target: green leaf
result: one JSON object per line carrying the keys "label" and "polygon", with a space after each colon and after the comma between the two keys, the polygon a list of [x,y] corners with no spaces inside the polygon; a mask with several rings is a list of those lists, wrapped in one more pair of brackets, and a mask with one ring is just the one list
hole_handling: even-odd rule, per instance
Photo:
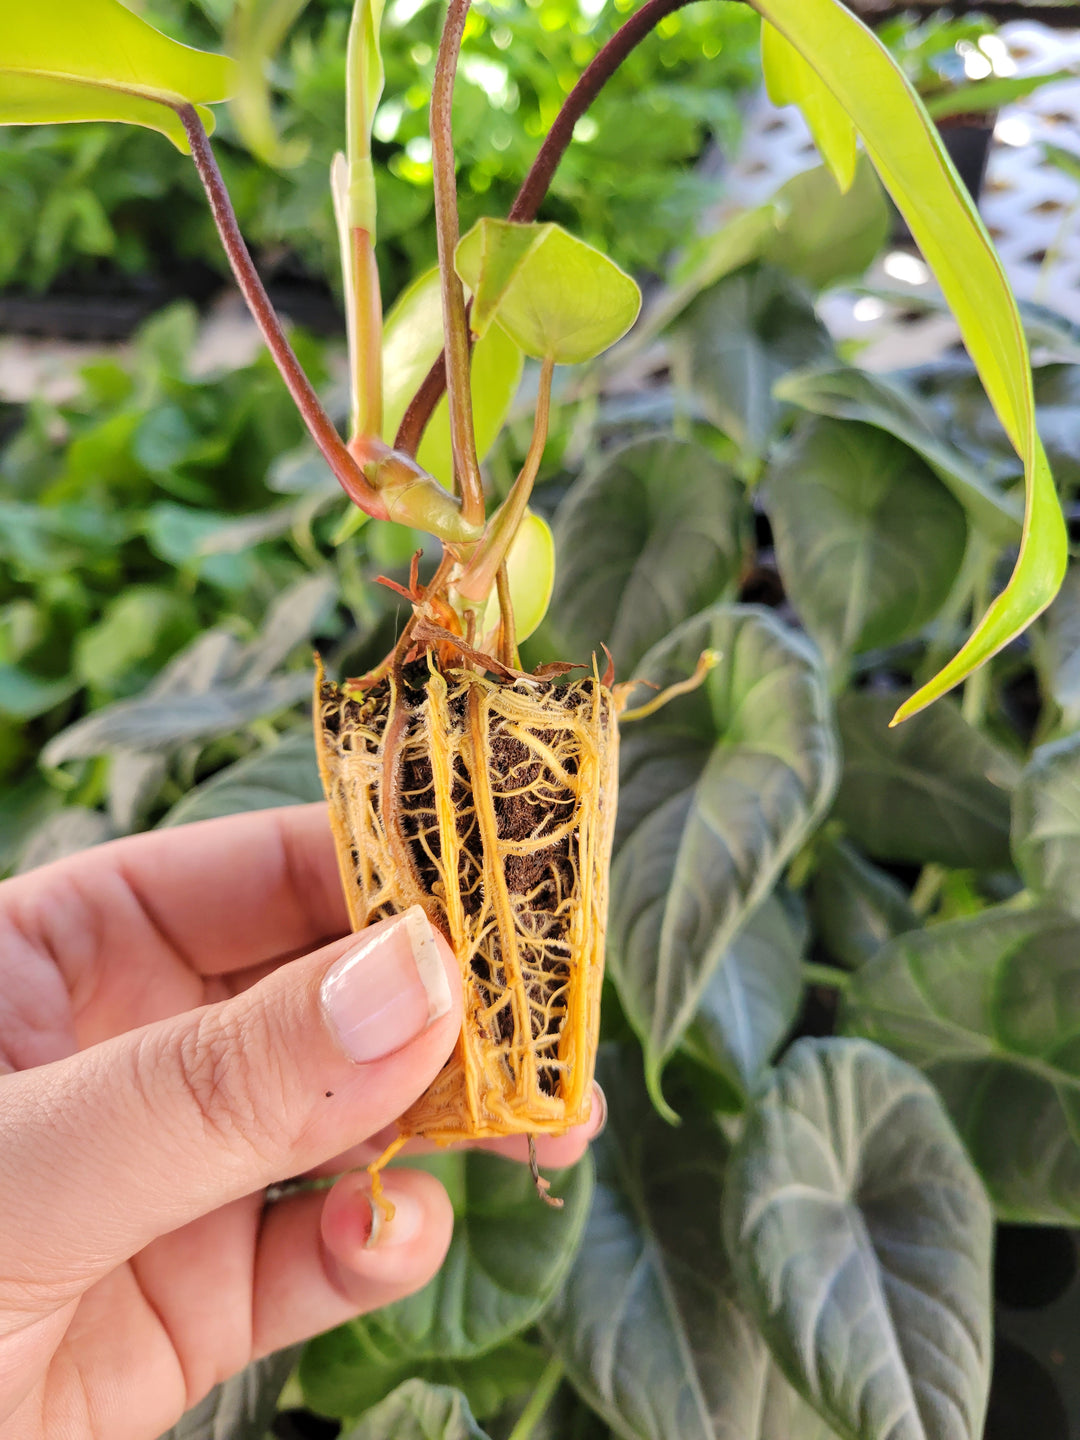
{"label": "green leaf", "polygon": [[788,595],[808,632],[816,639],[833,671],[841,674],[855,653],[893,644],[920,631],[945,602],[961,566],[968,538],[964,510],[915,452],[882,430],[852,422],[817,419],[804,424],[766,471],[765,492],[780,572]]}
{"label": "green leaf", "polygon": [[778,107],[797,103],[818,149],[842,193],[848,191],[853,183],[856,165],[856,132],[850,117],[802,54],[776,29],[766,21],[762,26],[761,49],[764,78],[769,99]]}
{"label": "green leaf", "polygon": [[789,370],[832,355],[832,345],[805,292],[779,270],[764,267],[743,269],[702,294],[689,307],[671,333],[670,347],[675,373],[681,386],[696,399],[705,417],[736,442],[751,466],[761,459],[777,428],[785,407],[773,394],[774,383]]}
{"label": "green leaf", "polygon": [[1033,651],[1043,693],[1052,698],[1060,710],[1060,729],[1070,732],[1080,727],[1080,566],[1070,566],[1058,595],[1033,633]]}
{"label": "green leaf", "polygon": [[420,1379],[410,1379],[366,1415],[356,1427],[343,1436],[341,1440],[489,1440],[472,1416],[467,1400],[460,1392],[447,1386],[430,1384]]}
{"label": "green leaf", "polygon": [[740,1291],[786,1376],[846,1440],[981,1440],[990,1378],[992,1217],[985,1193],[932,1087],[914,1069],[866,1042],[830,1039],[797,1041],[759,1095],[733,1153],[724,1198],[726,1236]]}
{"label": "green leaf", "polygon": [[803,991],[801,964],[809,939],[805,913],[796,898],[783,892],[772,892],[749,917],[726,950],[706,986],[695,1017],[683,1040],[683,1046],[693,1057],[715,1069],[744,1097],[748,1095],[797,1018]]}
{"label": "green leaf", "polygon": [[894,723],[911,716],[958,683],[1021,632],[1052,599],[1063,578],[1067,556],[1066,532],[1052,477],[1037,433],[1030,361],[1021,321],[1002,264],[936,130],[907,79],[879,40],[838,0],[752,0],[755,9],[787,38],[852,119],[869,154],[942,289],[1001,424],[1024,465],[1027,506],[1023,539],[1013,575],[957,656],[898,710]]}
{"label": "green leaf", "polygon": [[520,224],[484,217],[460,240],[455,256],[455,269],[474,295],[471,329],[482,337],[496,320],[528,356],[572,365],[593,358],[618,340],[632,326],[640,308],[640,293],[635,282],[602,253],[553,224]]}
{"label": "green leaf", "polygon": [[1012,823],[1012,844],[1016,865],[1026,885],[1041,898],[1066,911],[1080,915],[1080,733],[1037,748],[1021,774],[1013,800]]}
{"label": "green leaf", "polygon": [[958,86],[926,100],[926,111],[934,121],[962,115],[986,115],[1032,93],[1045,85],[1066,81],[1075,81],[1075,74],[1069,69],[1022,76],[998,76]]}
{"label": "green leaf", "polygon": [[775,397],[820,415],[863,422],[888,432],[917,452],[965,508],[974,524],[999,543],[1015,542],[1021,532],[1022,508],[1018,499],[1004,493],[985,472],[988,466],[976,464],[937,433],[937,423],[931,413],[896,379],[832,362],[784,375],[774,386]]}
{"label": "green leaf", "polygon": [[324,795],[319,775],[312,735],[306,730],[288,734],[273,747],[259,752],[231,765],[184,796],[160,822],[164,826],[183,824],[237,813],[324,800]]}
{"label": "green leaf", "polygon": [[852,185],[846,192],[839,191],[827,167],[819,166],[799,173],[786,182],[774,196],[774,203],[783,208],[784,217],[761,255],[772,264],[805,281],[817,290],[863,274],[886,242],[891,224],[890,209],[876,173],[865,155],[859,155]]}
{"label": "green leaf", "polygon": [[226,99],[232,86],[233,66],[225,57],[198,51],[171,41],[116,0],[42,0],[36,4],[9,6],[0,40],[0,124],[58,123],[87,120],[125,121],[158,130],[186,153],[189,145],[174,107],[186,103],[197,105],[206,128],[213,129],[213,113],[200,107]]}
{"label": "green leaf", "polygon": [[494,1413],[506,1403],[532,1391],[548,1360],[545,1350],[517,1338],[474,1359],[418,1361],[412,1358],[389,1360],[370,1344],[367,1335],[356,1326],[343,1326],[315,1340],[301,1364],[300,1379],[306,1404],[319,1413],[340,1418],[363,1414],[409,1378],[416,1378],[432,1385],[452,1386],[463,1393],[474,1415],[483,1418]]}
{"label": "green leaf", "polygon": [[938,1088],[989,1190],[999,1217],[1022,1222],[1077,1225],[1080,1221],[1080,1062],[1075,1036],[1080,1026],[1080,932],[1075,919],[1039,907],[1020,912],[997,906],[973,918],[943,923],[895,939],[854,976],[842,1008],[843,1029],[875,1039],[920,1067]]}
{"label": "green leaf", "polygon": [[541,1323],[546,1337],[565,1363],[573,1385],[619,1436],[639,1440],[834,1440],[833,1433],[786,1384],[738,1300],[722,1237],[721,1209],[728,1145],[713,1122],[700,1115],[691,1115],[675,1130],[653,1113],[635,1062],[610,1051],[601,1055],[599,1074],[610,1102],[609,1124],[593,1146],[597,1169],[596,1193],[581,1253],[563,1289]]}
{"label": "green leaf", "polygon": [[766,611],[744,606],[714,606],[684,623],[643,657],[640,678],[664,686],[688,678],[704,649],[715,649],[721,659],[698,689],[624,729],[616,852],[612,872],[608,962],[628,1017],[645,1044],[647,1077],[656,1103],[663,1105],[659,1084],[661,1069],[694,1016],[710,978],[745,921],[770,890],[781,870],[829,805],[837,778],[838,758],[825,677],[812,646]]}
{"label": "green leaf", "polygon": [[197,617],[190,598],[174,590],[148,585],[132,585],[105,608],[100,620],[79,635],[74,648],[74,670],[80,682],[102,687],[114,685],[141,663],[155,670],[185,642],[191,638],[197,628]]}
{"label": "green leaf", "polygon": [[278,1398],[295,1364],[299,1352],[295,1347],[263,1358],[211,1390],[198,1405],[184,1415],[160,1440],[263,1440],[275,1416]]}
{"label": "green leaf", "polygon": [[306,7],[308,0],[238,0],[230,16],[228,49],[236,61],[235,91],[231,107],[240,136],[251,151],[265,164],[281,168],[290,168],[299,164],[308,152],[309,142],[300,138],[284,142],[279,138],[271,107],[270,89],[266,72],[295,19]]}
{"label": "green leaf", "polygon": [[850,968],[858,968],[874,956],[883,944],[895,936],[918,927],[919,922],[909,904],[907,892],[892,877],[869,862],[852,846],[844,840],[827,837],[819,841],[812,883],[811,912],[817,937],[833,959]]}
{"label": "green leaf", "polygon": [[455,1227],[448,1256],[435,1279],[415,1294],[352,1322],[364,1344],[389,1361],[470,1358],[496,1347],[534,1322],[561,1282],[580,1244],[594,1186],[590,1159],[551,1175],[551,1193],[564,1199],[565,1207],[559,1211],[540,1204],[527,1167],[484,1152],[457,1151],[409,1161],[430,1171],[445,1184],[454,1203]]}
{"label": "green leaf", "polygon": [[[386,320],[383,346],[384,436],[391,444],[407,406],[443,347],[443,327],[438,269],[421,274],[399,297]],[[472,348],[471,393],[478,457],[483,460],[502,427],[518,387],[524,363],[520,349],[505,332],[495,326]],[[444,395],[429,422],[417,456],[421,465],[448,487],[452,481],[452,464],[448,408]]]}
{"label": "green leaf", "polygon": [[76,804],[71,805],[43,818],[26,838],[18,856],[17,873],[22,873],[73,855],[114,838],[116,833],[108,817],[98,810]]}
{"label": "green leaf", "polygon": [[606,642],[622,676],[629,677],[645,652],[685,618],[717,600],[733,598],[747,541],[748,515],[741,488],[730,471],[700,445],[670,437],[653,437],[635,442],[603,458],[601,465],[574,485],[556,513],[555,528],[559,564],[551,618],[560,653],[583,662]]}
{"label": "green leaf", "polygon": [[40,676],[18,664],[0,662],[0,715],[19,720],[30,720],[46,713],[67,699],[81,687],[78,679],[73,676],[50,678]]}
{"label": "green leaf", "polygon": [[993,869],[1009,866],[1009,796],[1017,775],[1013,760],[966,722],[954,704],[941,705],[901,729],[887,728],[896,695],[863,692],[843,696],[837,710],[845,762],[835,809],[854,840],[874,859],[924,864],[934,862],[956,868]]}
{"label": "green leaf", "polygon": [[[517,642],[524,641],[537,629],[547,612],[556,576],[556,550],[551,528],[543,517],[527,509],[525,515],[510,547],[506,560]],[[480,635],[491,635],[499,622],[500,610],[497,594],[493,590],[476,629]]]}

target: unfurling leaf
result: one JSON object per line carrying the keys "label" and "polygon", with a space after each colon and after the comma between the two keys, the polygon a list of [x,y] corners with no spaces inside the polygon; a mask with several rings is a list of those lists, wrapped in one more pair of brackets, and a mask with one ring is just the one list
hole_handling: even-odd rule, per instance
{"label": "unfurling leaf", "polygon": [[528,356],[572,365],[593,358],[618,340],[632,326],[640,308],[640,293],[635,282],[602,253],[553,224],[519,224],[484,217],[460,240],[454,260],[458,274],[473,293],[472,330],[482,338],[495,320]]}
{"label": "unfurling leaf", "polygon": [[766,21],[762,27],[761,43],[762,63],[767,92],[774,105],[798,104],[818,150],[841,190],[846,192],[853,183],[856,165],[856,131],[849,116],[804,57],[777,29]]}
{"label": "unfurling leaf", "polygon": [[180,44],[158,32],[116,0],[37,0],[31,4],[7,5],[0,30],[0,124],[59,123],[90,120],[123,121],[158,130],[185,152],[189,147],[175,107],[187,103],[197,106],[206,129],[213,129],[213,113],[201,107],[226,99],[232,89],[234,66],[226,57],[202,52]]}

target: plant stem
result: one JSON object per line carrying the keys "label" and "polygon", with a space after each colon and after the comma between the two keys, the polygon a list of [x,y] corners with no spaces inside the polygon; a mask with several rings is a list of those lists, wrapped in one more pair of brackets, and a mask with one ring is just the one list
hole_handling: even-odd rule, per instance
{"label": "plant stem", "polygon": [[[574,128],[604,86],[631,52],[668,15],[692,2],[688,0],[648,0],[601,49],[586,68],[565,100],[524,181],[508,214],[509,220],[521,223],[530,222],[535,218],[557,168],[573,137]],[[414,455],[433,412],[447,385],[445,349],[433,364],[406,411],[395,439],[395,448]],[[433,162],[435,158],[435,136],[432,126]]]}
{"label": "plant stem", "polygon": [[850,973],[836,967],[803,961],[801,968],[802,976],[807,984],[825,987],[842,991],[848,988],[852,977]]}
{"label": "plant stem", "polygon": [[945,867],[935,863],[930,863],[924,866],[910,895],[909,903],[912,910],[921,920],[928,914],[938,896],[947,875]]}
{"label": "plant stem", "polygon": [[499,641],[500,653],[498,657],[504,665],[519,670],[521,665],[516,639],[516,629],[507,566],[505,561],[499,567],[496,577],[497,594],[500,608]]}
{"label": "plant stem", "polygon": [[383,418],[382,369],[382,309],[379,279],[372,237],[366,229],[352,226],[350,233],[352,275],[353,283],[351,298],[353,304],[350,331],[354,343],[351,356],[352,428],[354,436],[377,436],[381,434]]}
{"label": "plant stem", "polygon": [[497,577],[498,569],[503,565],[523,519],[542,458],[549,427],[550,401],[554,362],[549,356],[543,361],[540,373],[532,439],[523,466],[509,493],[488,526],[483,540],[474,553],[456,586],[461,594],[474,601],[484,601]]}
{"label": "plant stem", "polygon": [[347,495],[370,515],[385,516],[385,506],[336,431],[290,345],[243,240],[233,207],[202,122],[193,105],[183,104],[176,107],[188,139],[196,168],[208,198],[213,217],[238,286],[309,432]]}
{"label": "plant stem", "polygon": [[564,1376],[565,1367],[559,1356],[552,1356],[541,1375],[529,1400],[509,1435],[508,1440],[528,1440],[550,1403]]}
{"label": "plant stem", "polygon": [[449,0],[433,81],[430,116],[435,211],[445,339],[446,374],[455,483],[461,496],[463,517],[469,522],[479,524],[484,520],[484,500],[473,430],[470,385],[471,350],[463,287],[454,267],[459,228],[452,129],[452,104],[455,75],[464,27],[472,0]]}

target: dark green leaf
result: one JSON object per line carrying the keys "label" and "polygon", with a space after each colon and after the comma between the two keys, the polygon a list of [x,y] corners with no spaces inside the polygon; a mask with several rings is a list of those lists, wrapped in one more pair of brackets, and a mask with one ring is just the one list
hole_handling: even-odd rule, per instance
{"label": "dark green leaf", "polygon": [[863,693],[843,696],[837,710],[845,761],[835,811],[857,843],[874,859],[920,863],[936,862],[955,868],[995,869],[1009,865],[1009,793],[1017,775],[1013,761],[965,721],[954,703],[939,704],[893,730],[888,727],[898,696],[892,693]]}
{"label": "dark green leaf", "polygon": [[713,1067],[743,1095],[749,1092],[795,1021],[803,991],[801,965],[808,938],[807,919],[797,899],[789,894],[773,892],[749,917],[726,950],[706,986],[695,1018],[684,1038],[683,1046],[696,1058]]}
{"label": "dark green leaf", "polygon": [[1035,659],[1044,689],[1061,709],[1061,728],[1068,732],[1080,727],[1080,566],[1073,564],[1067,572],[1062,587],[1041,623],[1033,633]]}
{"label": "dark green leaf", "polygon": [[764,258],[818,290],[865,272],[887,239],[891,214],[880,183],[866,155],[859,155],[851,188],[843,194],[824,165],[800,172],[782,186],[773,199],[786,215],[763,251]]}
{"label": "dark green leaf", "polygon": [[722,1237],[721,1202],[729,1146],[711,1119],[696,1116],[673,1129],[651,1110],[635,1061],[608,1053],[601,1058],[600,1075],[611,1105],[608,1128],[593,1146],[597,1167],[596,1194],[581,1253],[566,1284],[542,1322],[546,1337],[565,1363],[574,1385],[620,1436],[643,1440],[832,1440],[828,1427],[793,1393],[772,1362],[756,1328],[738,1301]]}
{"label": "dark green leaf", "polygon": [[473,1357],[499,1345],[535,1321],[564,1277],[582,1237],[593,1188],[591,1160],[551,1175],[552,1193],[566,1200],[562,1211],[540,1203],[527,1168],[488,1153],[458,1151],[418,1160],[445,1184],[455,1205],[455,1230],[447,1258],[435,1279],[418,1293],[353,1322],[364,1342],[389,1360],[459,1359]]}
{"label": "dark green leaf", "polygon": [[858,968],[872,957],[884,943],[896,935],[918,927],[919,921],[909,906],[907,892],[891,876],[868,861],[846,841],[829,838],[820,842],[812,883],[811,912],[818,938],[834,959],[851,968]]}
{"label": "dark green leaf", "polygon": [[741,606],[716,606],[687,621],[646,655],[639,668],[642,678],[664,686],[689,677],[704,649],[713,648],[722,657],[701,687],[645,720],[625,726],[622,741],[622,778],[612,882],[609,960],[627,1015],[644,1042],[651,1088],[658,1103],[660,1070],[693,1017],[710,978],[746,918],[770,890],[782,868],[829,804],[837,778],[838,758],[825,679],[812,646],[765,611]]}
{"label": "dark green leaf", "polygon": [[47,816],[31,831],[19,853],[16,871],[21,873],[69,856],[114,838],[115,833],[108,817],[100,811],[79,805],[70,805]]}
{"label": "dark green leaf", "polygon": [[666,436],[637,441],[606,458],[597,470],[578,481],[560,507],[555,522],[558,569],[550,619],[561,655],[582,662],[604,642],[610,648],[621,676],[630,676],[645,652],[685,618],[717,600],[729,598],[737,582],[747,523],[742,491],[729,470],[698,445]]}
{"label": "dark green leaf", "polygon": [[968,536],[963,509],[914,451],[881,430],[854,423],[820,419],[804,425],[767,470],[766,492],[779,566],[787,593],[809,633],[817,640],[831,666],[841,673],[852,656],[861,651],[887,646],[918,632],[944,603],[962,563]]}
{"label": "dark green leaf", "polygon": [[724,1199],[726,1236],[740,1292],[788,1378],[847,1440],[979,1440],[983,1432],[991,1361],[991,1213],[984,1190],[935,1092],[917,1071],[865,1041],[800,1040],[785,1057],[749,1112],[733,1154]]}
{"label": "dark green leaf", "polygon": [[978,465],[940,435],[934,417],[898,380],[832,362],[787,374],[775,383],[774,395],[814,413],[839,419],[862,421],[892,434],[920,455],[965,508],[975,524],[991,538],[1004,542],[1017,540],[1023,515],[1019,497],[1008,496],[986,471],[994,469],[985,461]]}
{"label": "dark green leaf", "polygon": [[276,1353],[254,1363],[224,1383],[213,1388],[199,1404],[185,1414],[160,1440],[263,1440],[274,1418],[278,1397],[296,1362],[299,1351],[295,1348]]}
{"label": "dark green leaf", "polygon": [[412,1379],[402,1385],[362,1419],[342,1440],[488,1440],[474,1420],[465,1397],[460,1392],[445,1386],[429,1384],[419,1379]]}
{"label": "dark green leaf", "polygon": [[748,268],[729,276],[694,300],[673,329],[670,345],[679,382],[696,398],[705,416],[732,438],[751,462],[760,459],[774,435],[784,407],[773,395],[773,384],[787,371],[831,355],[831,344],[806,295],[781,272],[768,268]]}
{"label": "dark green leaf", "polygon": [[1080,733],[1037,748],[1020,777],[1013,800],[1012,843],[1017,867],[1028,888],[1050,903],[1075,914],[1080,913]]}
{"label": "dark green leaf", "polygon": [[236,813],[318,801],[324,798],[316,760],[313,737],[308,729],[288,734],[275,746],[237,762],[183,797],[162,821],[162,825],[176,825]]}
{"label": "dark green leaf", "polygon": [[451,1386],[464,1394],[474,1415],[482,1418],[496,1412],[503,1404],[531,1392],[548,1361],[545,1350],[517,1338],[472,1360],[418,1360],[412,1357],[390,1360],[372,1344],[367,1332],[356,1326],[343,1326],[313,1341],[301,1364],[300,1378],[306,1403],[319,1414],[340,1417],[361,1415],[409,1378],[416,1378],[434,1385]]}
{"label": "dark green leaf", "polygon": [[44,820],[63,806],[63,795],[47,783],[38,771],[31,771],[24,779],[0,792],[0,874],[6,874],[17,861],[29,837]]}
{"label": "dark green leaf", "polygon": [[1075,1038],[1080,1025],[1080,929],[1074,919],[1040,908],[1018,911],[999,907],[969,919],[944,923],[897,938],[854,977],[842,1011],[844,1028],[880,1041],[922,1068],[940,1091],[1002,1217],[1031,1223],[1080,1224],[1080,1055]]}

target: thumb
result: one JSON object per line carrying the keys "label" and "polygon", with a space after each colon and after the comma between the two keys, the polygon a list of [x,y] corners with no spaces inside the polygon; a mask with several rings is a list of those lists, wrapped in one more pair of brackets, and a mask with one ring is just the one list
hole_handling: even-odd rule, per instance
{"label": "thumb", "polygon": [[244,1195],[323,1163],[394,1120],[432,1081],[449,1054],[460,1027],[460,981],[451,948],[417,907],[282,967],[237,997],[121,1035],[56,1063],[0,1077],[0,1276],[25,1299],[27,1293],[59,1305],[156,1238]]}

